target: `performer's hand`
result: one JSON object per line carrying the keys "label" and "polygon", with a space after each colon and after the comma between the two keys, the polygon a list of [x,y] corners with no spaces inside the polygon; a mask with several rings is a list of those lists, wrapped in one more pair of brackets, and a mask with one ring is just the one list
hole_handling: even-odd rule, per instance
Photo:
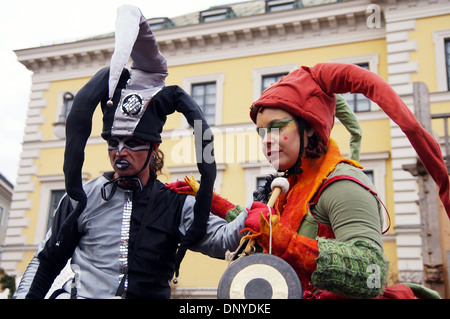
{"label": "performer's hand", "polygon": [[192,188],[184,181],[181,181],[177,180],[177,181],[170,183],[166,183],[165,189],[166,187],[172,191],[183,194],[186,193],[190,193],[192,192]]}
{"label": "performer's hand", "polygon": [[269,212],[269,208],[266,204],[259,202],[254,201],[250,209],[247,209],[248,212],[247,217],[245,221],[245,227],[251,229],[256,232],[260,232],[260,225],[261,215],[262,213],[263,217],[269,220],[270,212],[271,211],[273,215],[277,214],[275,209],[271,207]]}
{"label": "performer's hand", "polygon": [[190,195],[195,196],[199,188],[199,183],[194,179],[192,175],[190,176],[192,177],[185,176],[184,181],[181,181],[177,180],[176,182],[170,183],[166,183],[166,188],[168,188],[172,191],[182,194],[186,194]]}
{"label": "performer's hand", "polygon": [[317,240],[300,235],[293,231],[289,225],[287,226],[281,221],[279,213],[271,207],[272,215],[270,219],[269,208],[266,204],[258,202],[254,202],[248,212],[247,218],[245,222],[245,226],[253,230],[255,233],[243,237],[254,240],[263,248],[263,253],[270,253],[283,259],[291,265],[297,273],[306,276],[306,278],[311,278],[311,274],[316,270],[316,259],[319,255],[318,248],[318,244]]}
{"label": "performer's hand", "polygon": [[[194,178],[191,173],[191,177],[185,176],[184,181],[178,181],[171,183],[166,183],[166,187],[172,191],[182,194],[186,194],[190,195],[195,196],[200,186],[200,185]],[[235,208],[235,205],[219,195],[213,191],[213,195],[211,211],[213,214],[218,216],[229,221],[227,217],[227,212],[230,210]],[[232,217],[232,219],[236,218],[240,212],[233,212]]]}

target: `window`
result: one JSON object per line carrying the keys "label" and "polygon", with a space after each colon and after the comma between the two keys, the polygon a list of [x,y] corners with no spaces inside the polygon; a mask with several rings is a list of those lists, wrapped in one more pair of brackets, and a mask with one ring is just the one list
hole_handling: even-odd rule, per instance
{"label": "window", "polygon": [[56,210],[61,199],[65,193],[65,190],[52,190],[51,193],[50,203],[48,219],[46,231],[47,230],[51,227],[53,221],[53,217]]}
{"label": "window", "polygon": [[[368,176],[372,183],[375,187],[375,191],[378,195],[381,202],[387,205],[386,198],[386,192],[385,188],[386,178],[386,160],[388,160],[390,156],[389,152],[381,153],[361,154],[361,158],[359,162],[364,168],[363,172]],[[386,214],[383,208],[384,220],[383,230],[385,230],[388,226],[389,217]]]}
{"label": "window", "polygon": [[[342,94],[342,95],[346,100],[350,107],[355,113],[358,112],[365,112],[370,111],[371,107],[370,106],[370,100],[363,95],[364,94],[360,94],[344,93],[346,94]],[[357,65],[365,69],[369,70],[369,63],[361,63]]]}
{"label": "window", "polygon": [[[368,99],[362,94],[352,94],[348,93],[342,95],[347,101],[350,106],[355,113],[361,113],[358,117],[359,119],[366,118],[373,118],[374,114],[368,111],[375,112],[379,110],[379,106],[375,103]],[[344,57],[335,59],[330,59],[329,62],[333,62],[354,64],[364,68],[378,75],[378,69],[379,61],[378,54],[374,53],[375,54],[370,54],[355,56]]]}
{"label": "window", "polygon": [[58,119],[56,124],[66,125],[65,124],[68,114],[69,114],[73,104],[74,96],[71,92],[66,92],[62,94],[62,98],[61,95],[60,95],[58,104],[62,102],[62,104],[60,108]]}
{"label": "window", "polygon": [[150,27],[153,31],[155,30],[159,30],[165,28],[174,26],[174,24],[169,18],[165,17],[163,18],[157,18],[149,19],[148,22],[150,26]]}
{"label": "window", "polygon": [[363,171],[373,184],[378,195],[383,202],[385,202],[385,189],[386,167],[386,161],[390,156],[388,152],[384,153],[379,153],[361,154],[360,164],[364,167]]}
{"label": "window", "polygon": [[271,174],[275,174],[276,170],[265,160],[259,162],[251,162],[241,163],[241,167],[245,170],[245,187],[246,185],[245,204],[246,206],[250,205],[253,201],[253,195],[254,191],[258,189],[260,186],[264,186],[266,182],[266,177]]}
{"label": "window", "polygon": [[69,114],[73,104],[74,96],[70,92],[66,92],[64,95],[63,100],[63,113],[60,115],[63,117],[64,121],[64,123],[67,118],[68,114]]}
{"label": "window", "polygon": [[450,92],[450,38],[446,38],[444,42],[445,50],[445,59],[446,65],[447,83],[447,90],[449,90]]}
{"label": "window", "polygon": [[57,122],[53,123],[54,129],[54,133],[57,138],[61,139],[65,138],[65,125],[68,114],[69,114],[73,104],[74,96],[71,92],[66,92],[60,94],[58,98],[59,111],[57,114],[56,121]]}
{"label": "window", "polygon": [[200,22],[207,22],[223,20],[229,18],[235,17],[235,15],[231,7],[216,7],[218,8],[214,8],[204,11],[200,12]]}
{"label": "window", "polygon": [[256,189],[259,189],[260,187],[264,187],[264,186],[266,183],[266,178],[264,177],[256,177]]}
{"label": "window", "polygon": [[266,0],[266,12],[274,12],[294,9],[297,7],[301,7],[301,2],[294,0]]}
{"label": "window", "polygon": [[363,170],[363,171],[370,180],[373,184],[374,182],[374,171],[372,170]]}
{"label": "window", "polygon": [[[5,208],[2,206],[0,206],[0,245],[2,244],[5,239],[7,228],[8,220]],[[0,255],[1,257],[1,252]]]}
{"label": "window", "polygon": [[[36,176],[41,185],[40,190],[40,197],[35,235],[33,240],[36,244],[42,241],[46,234],[49,227],[51,227],[54,213],[61,199],[65,192],[65,188],[64,175],[54,175]],[[85,173],[81,176],[84,183],[91,176]]]}
{"label": "window", "polygon": [[[436,67],[437,87],[437,91],[441,92],[450,91],[450,29],[445,30],[439,30],[433,32],[433,38],[435,54]],[[442,71],[446,69],[446,72]]]}
{"label": "window", "polygon": [[263,91],[272,84],[280,80],[281,76],[286,75],[298,68],[298,65],[294,64],[287,64],[285,65],[278,65],[274,66],[264,67],[253,69],[252,73],[253,79],[253,101],[257,100],[261,95],[262,91]]}
{"label": "window", "polygon": [[216,85],[215,81],[210,83],[206,83],[194,84],[192,87],[192,96],[202,110],[206,120],[209,125],[215,125],[215,112],[216,90]]}
{"label": "window", "polygon": [[281,77],[286,75],[289,73],[285,72],[287,73],[274,74],[270,75],[266,75],[262,76],[262,81],[261,93],[273,84],[277,82],[281,79]]}
{"label": "window", "polygon": [[[207,123],[211,126],[215,125],[216,126],[222,124],[223,89],[224,85],[225,77],[224,73],[218,73],[216,74],[211,74],[187,77],[183,78],[183,82],[182,86],[185,91],[191,95],[201,108],[205,116]],[[181,128],[190,128],[185,118],[181,116]]]}

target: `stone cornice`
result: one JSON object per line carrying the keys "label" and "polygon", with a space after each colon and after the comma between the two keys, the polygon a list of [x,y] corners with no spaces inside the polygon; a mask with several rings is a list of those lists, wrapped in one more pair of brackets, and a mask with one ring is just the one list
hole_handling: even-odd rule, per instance
{"label": "stone cornice", "polygon": [[384,29],[369,29],[366,22],[367,18],[366,10],[371,1],[359,0],[314,7],[279,12],[211,23],[207,29],[202,25],[195,25],[179,29],[170,29],[162,30],[157,35],[161,50],[169,61],[169,65],[177,65],[265,54],[295,50],[381,38],[385,36]]}
{"label": "stone cornice", "polygon": [[19,61],[36,75],[47,74],[80,70],[84,74],[86,69],[94,68],[97,69],[102,66],[107,65],[113,52],[114,42],[114,37],[91,40],[86,40],[68,43],[20,50],[15,51]]}
{"label": "stone cornice", "polygon": [[[169,66],[241,57],[257,54],[264,54],[364,40],[380,38],[384,37],[384,29],[368,29],[366,22],[367,16],[366,11],[370,0],[356,0],[319,6],[212,22],[207,24],[199,24],[155,31],[160,49],[167,58]],[[77,77],[90,76],[98,69],[109,64],[114,45],[113,35],[100,38],[15,51],[19,61],[34,72],[34,82],[52,81]]]}
{"label": "stone cornice", "polygon": [[450,14],[450,0],[371,0],[382,7],[386,19],[390,22],[395,22],[402,21],[447,14]]}

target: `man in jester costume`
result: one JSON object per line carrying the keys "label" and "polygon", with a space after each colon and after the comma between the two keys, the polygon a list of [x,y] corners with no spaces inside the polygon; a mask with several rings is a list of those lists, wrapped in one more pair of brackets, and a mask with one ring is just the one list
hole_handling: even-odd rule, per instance
{"label": "man in jester costume", "polygon": [[[213,213],[229,220],[246,213],[245,227],[252,233],[245,238],[253,238],[265,253],[269,251],[288,262],[298,275],[302,284],[304,298],[398,298],[439,297],[436,293],[420,286],[401,284],[387,287],[388,262],[383,252],[382,242],[384,205],[379,201],[374,187],[362,170],[362,166],[358,162],[358,124],[349,120],[343,124],[355,133],[351,159],[343,158],[337,144],[330,136],[335,116],[340,108],[336,109],[336,99],[339,93],[361,93],[379,105],[385,112],[406,134],[424,166],[439,187],[439,195],[446,212],[450,215],[450,199],[448,174],[439,145],[429,133],[423,129],[409,109],[391,87],[378,75],[352,64],[334,63],[322,63],[312,67],[303,67],[294,71],[263,92],[261,97],[251,105],[250,116],[260,134],[263,151],[271,164],[289,180],[289,191],[279,196],[273,208],[269,208],[265,203],[270,196],[270,188],[266,187],[255,193],[255,202],[246,210],[215,193],[213,197]],[[195,193],[196,183],[188,178],[168,186],[178,191]],[[379,281],[373,285],[368,284],[373,271],[367,269],[375,270]]]}
{"label": "man in jester costume", "polygon": [[[210,213],[213,187],[216,174],[216,166],[213,153],[205,151],[206,147],[211,151],[212,139],[205,139],[209,128],[199,107],[189,95],[176,85],[166,86],[167,64],[163,55],[159,52],[155,38],[146,19],[136,7],[126,5],[119,8],[116,26],[115,49],[110,66],[100,70],[83,86],[76,96],[66,124],[66,146],[64,164],[66,194],[58,205],[52,226],[26,270],[16,293],[15,298],[45,298],[54,280],[69,260],[75,276],[52,294],[51,298],[103,299],[116,298],[169,298],[171,294],[170,281],[177,272],[188,248],[217,258],[223,257],[226,251],[238,247],[240,240],[239,229],[243,228],[245,216],[230,223]],[[195,137],[197,166],[201,174],[201,185],[195,198],[169,191],[157,178],[163,164],[163,157],[159,148],[162,132],[167,116],[175,112],[183,113],[188,123],[200,131]],[[101,106],[103,114],[103,137],[107,143],[109,157],[113,170],[83,184],[82,179],[84,152],[92,127],[92,118],[97,105]],[[131,70],[124,68],[131,56],[132,61]]]}

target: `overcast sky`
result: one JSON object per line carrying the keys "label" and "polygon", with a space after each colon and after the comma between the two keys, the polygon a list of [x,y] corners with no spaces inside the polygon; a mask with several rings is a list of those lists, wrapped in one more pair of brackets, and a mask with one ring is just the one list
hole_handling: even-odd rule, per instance
{"label": "overcast sky", "polygon": [[6,177],[11,183],[16,184],[17,173],[22,144],[31,84],[31,72],[18,62],[14,50],[70,41],[114,31],[114,27],[117,8],[123,4],[131,4],[139,7],[146,18],[159,17],[175,17],[186,13],[208,9],[211,6],[245,1],[221,0],[197,0],[193,1],[177,0],[81,0],[74,1],[61,0],[0,0],[0,136],[0,173]]}

